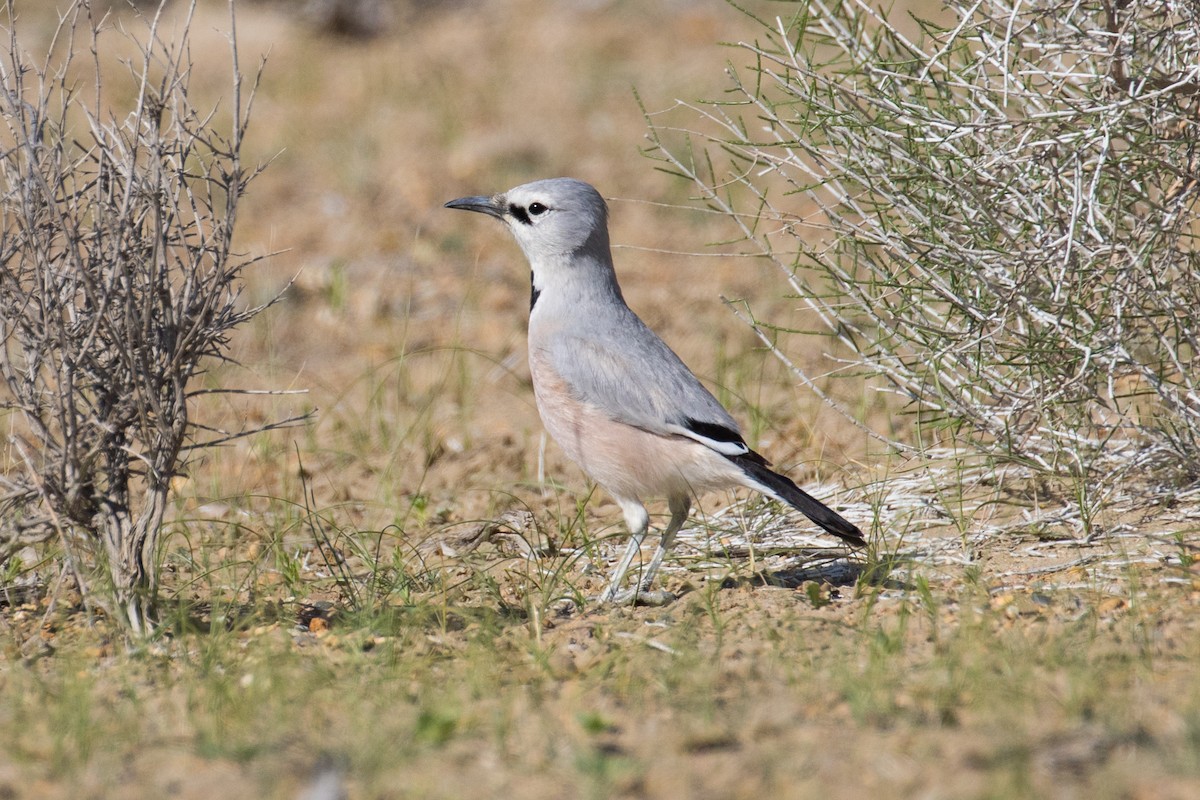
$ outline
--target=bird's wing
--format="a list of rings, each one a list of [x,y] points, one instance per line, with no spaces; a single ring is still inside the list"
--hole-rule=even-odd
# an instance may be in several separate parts
[[[584,335],[559,332],[544,351],[558,375],[565,381],[576,399],[601,409],[614,420],[658,434],[686,436],[728,456],[738,456],[750,452],[735,421],[670,348],[635,316],[630,314],[618,329],[620,336],[593,329]]]

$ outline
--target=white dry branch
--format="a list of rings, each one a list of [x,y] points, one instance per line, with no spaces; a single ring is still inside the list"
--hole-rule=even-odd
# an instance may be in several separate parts
[[[258,259],[237,255],[231,243],[240,200],[261,166],[246,167],[240,156],[257,82],[245,87],[237,58],[235,15],[230,2],[231,85],[225,108],[198,109],[188,89],[193,69],[187,39],[196,3],[179,10],[182,21],[173,41],[163,39],[164,4],[145,23],[140,37],[96,17],[87,1],[75,3],[62,18],[44,60],[38,63],[23,51],[9,4],[6,52],[0,54],[0,100],[5,126],[0,133],[0,403],[8,444],[0,477],[0,564],[30,543],[57,539],[87,598],[105,605],[135,631],[145,631],[152,618],[157,581],[157,543],[171,487],[196,450],[228,437],[191,419],[189,405],[203,388],[194,385],[210,363],[224,359],[230,332],[260,311],[240,298],[242,272]],[[115,75],[104,73],[112,38],[137,52]],[[107,102],[122,84],[133,91],[133,107],[120,110]]]
[[[897,394],[912,411],[921,446],[955,437],[990,459],[1000,458],[1083,483],[1100,493],[1136,475],[1153,473],[1169,491],[1200,479],[1200,261],[1195,214],[1200,193],[1200,5],[1188,2],[974,0],[949,3],[940,23],[888,17],[860,0],[805,0],[785,19],[761,20],[757,39],[736,45],[750,66],[728,68],[729,90],[719,101],[687,102],[648,116],[652,157],[693,184],[698,202],[729,217],[744,251],[775,265],[784,292],[801,300],[808,316],[760,321],[743,305],[747,320],[782,357],[798,345],[787,336],[809,327],[826,336],[826,364],[814,374],[798,358],[787,362],[802,383],[827,386],[824,374],[850,376]],[[855,411],[833,404],[858,423]]]

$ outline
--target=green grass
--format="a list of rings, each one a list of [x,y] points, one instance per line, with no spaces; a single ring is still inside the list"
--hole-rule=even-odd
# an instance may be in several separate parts
[[[942,750],[947,761],[924,779],[958,796],[1034,797],[1066,782],[1110,798],[1146,785],[1142,771],[1193,781],[1200,770],[1195,747],[1200,724],[1200,691],[1191,675],[1200,650],[1193,635],[1174,642],[1155,635],[1162,610],[1184,598],[1153,592],[1120,613],[1107,613],[1089,593],[1051,591],[1047,605],[1018,613],[977,584],[920,585],[909,593],[886,590],[815,609],[787,589],[697,591],[666,610],[620,610],[561,619],[535,637],[521,614],[499,614],[486,606],[445,606],[433,595],[411,605],[342,615],[320,634],[297,630],[290,615],[253,607],[230,630],[220,625],[127,650],[100,625],[86,630],[69,624],[53,637],[54,653],[29,661],[10,642],[3,661],[0,739],[8,773],[107,794],[128,790],[122,776],[150,768],[153,759],[184,751],[209,765],[244,766],[257,777],[241,796],[287,797],[318,753],[344,765],[358,797],[459,796],[472,785],[528,787],[528,796],[552,796],[542,778],[575,796],[608,796],[684,780],[722,753],[754,768],[735,782],[742,792],[786,792],[794,780],[869,777],[883,760]],[[906,796],[901,786],[879,796]]]

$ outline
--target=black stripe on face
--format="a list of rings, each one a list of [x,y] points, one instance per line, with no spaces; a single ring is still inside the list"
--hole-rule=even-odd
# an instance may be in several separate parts
[[[689,430],[706,438],[716,441],[737,444],[744,447],[746,446],[744,439],[738,432],[720,424],[698,421],[687,417],[682,424]]]
[[[508,209],[511,216],[512,216],[524,225],[530,225],[531,221],[527,211],[523,208],[515,204],[510,204]]]

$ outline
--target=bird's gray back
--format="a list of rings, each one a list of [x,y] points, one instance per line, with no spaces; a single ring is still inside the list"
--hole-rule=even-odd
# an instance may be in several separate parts
[[[577,399],[600,408],[615,419],[655,433],[674,434],[673,428],[725,430],[725,440],[741,439],[737,423],[668,346],[623,302],[609,302],[590,308],[575,308],[568,319],[550,314],[551,308],[535,309],[530,319],[530,348],[539,352],[571,389]]]

